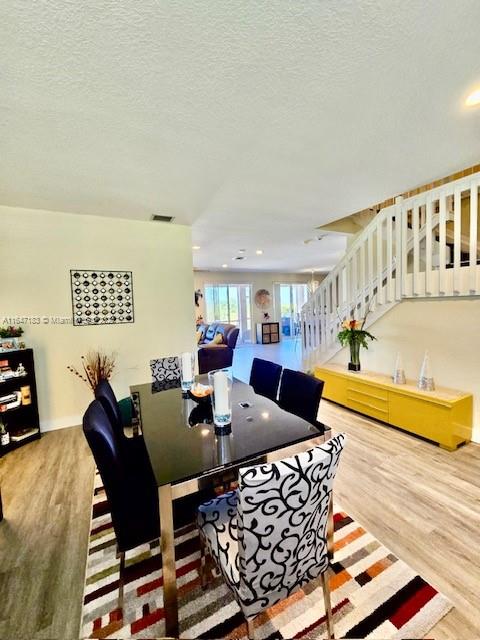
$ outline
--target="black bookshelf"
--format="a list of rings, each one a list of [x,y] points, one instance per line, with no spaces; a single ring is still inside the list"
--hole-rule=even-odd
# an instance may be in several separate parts
[[[25,375],[3,378],[0,374],[0,417],[4,423],[10,436],[10,441],[8,445],[0,446],[0,455],[3,455],[40,437],[40,429],[37,392],[35,374],[33,349],[20,349],[16,350],[0,351],[0,373],[17,372],[21,363],[25,370]],[[18,391],[23,395],[19,406],[9,409],[9,404],[1,401],[5,397]],[[26,429],[34,429],[34,432],[19,440],[11,439],[19,436]]]

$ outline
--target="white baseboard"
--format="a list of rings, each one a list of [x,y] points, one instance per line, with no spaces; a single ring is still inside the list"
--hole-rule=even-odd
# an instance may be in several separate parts
[[[74,416],[69,416],[58,419],[50,420],[41,420],[40,425],[40,431],[43,432],[51,431],[71,427],[78,426],[82,424],[82,418],[79,414]]]

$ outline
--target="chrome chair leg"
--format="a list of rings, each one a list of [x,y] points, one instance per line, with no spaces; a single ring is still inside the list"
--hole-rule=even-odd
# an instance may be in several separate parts
[[[123,616],[124,594],[124,581],[125,559],[125,552],[118,552],[116,556],[120,559],[119,574],[119,580],[118,603],[118,607]]]
[[[328,579],[327,572],[325,572],[321,575],[321,579],[323,592],[325,609],[326,613],[327,631],[327,636],[328,640],[334,640],[334,635],[333,618],[331,604],[329,583]]]

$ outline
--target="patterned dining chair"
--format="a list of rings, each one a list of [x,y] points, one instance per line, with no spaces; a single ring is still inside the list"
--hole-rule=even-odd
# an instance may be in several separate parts
[[[249,384],[254,389],[255,393],[268,398],[276,402],[277,399],[278,389],[282,371],[282,366],[267,360],[258,358],[254,358],[252,364]]]
[[[231,590],[246,620],[249,639],[254,639],[254,619],[261,612],[289,596],[310,581],[320,577],[323,591],[328,637],[333,639],[333,624],[329,586],[326,573],[330,565],[327,543],[328,516],[334,480],[346,436],[340,433],[322,445],[274,463],[242,468],[239,472],[239,488],[203,504],[199,508],[197,520],[201,544],[201,585],[206,586],[205,565],[205,550],[211,555]]]
[[[171,357],[165,357],[151,360],[150,365],[153,382],[162,384],[165,383],[170,383],[180,381],[181,375],[180,366],[178,357],[175,356]]]

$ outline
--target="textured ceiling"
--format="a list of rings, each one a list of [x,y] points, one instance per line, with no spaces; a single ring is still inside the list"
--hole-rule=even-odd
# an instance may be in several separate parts
[[[480,81],[479,0],[316,0],[290,1],[158,0],[25,1],[9,0],[0,6],[0,204],[149,220],[153,213],[173,214],[178,222],[193,224],[194,242],[203,247],[194,256],[197,268],[217,268],[241,248],[248,250],[244,268],[280,269],[327,268],[337,261],[345,242],[336,236],[305,246],[315,227],[414,186],[478,162],[480,110],[467,112],[462,106],[466,93]],[[263,257],[249,257],[259,245],[264,251]]]

